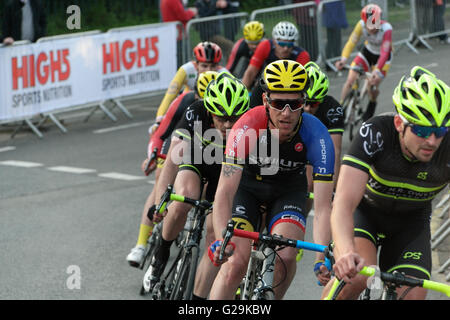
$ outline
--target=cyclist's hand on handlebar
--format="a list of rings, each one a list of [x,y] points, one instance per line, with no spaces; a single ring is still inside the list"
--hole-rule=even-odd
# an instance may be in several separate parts
[[[314,272],[317,278],[320,283],[320,285],[325,286],[331,278],[331,273],[329,269],[325,266],[324,261],[316,261],[315,265],[314,266]]]
[[[336,261],[333,267],[336,277],[343,280],[348,283],[352,281],[350,280],[355,277],[363,267],[366,261],[358,254],[354,252],[350,252],[345,254],[338,259]]]
[[[230,256],[234,253],[235,247],[236,247],[234,243],[230,241],[227,245],[222,260],[219,259],[219,252],[222,245],[222,240],[216,240],[209,246],[208,251],[208,256],[213,264],[213,265],[218,267],[219,266],[227,261]]]
[[[156,169],[157,165],[157,163],[156,159],[151,161],[151,163],[149,163],[150,159],[148,158],[147,158],[142,162],[141,167],[141,169],[144,173],[147,176]]]
[[[345,64],[345,61],[343,60],[340,60],[336,61],[335,65],[338,70],[342,70]]]

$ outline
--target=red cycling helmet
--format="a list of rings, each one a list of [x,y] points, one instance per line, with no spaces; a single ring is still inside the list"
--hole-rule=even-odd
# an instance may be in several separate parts
[[[198,44],[193,50],[194,56],[197,62],[202,62],[219,63],[222,57],[222,51],[220,47],[216,44],[212,42],[205,41]]]
[[[361,14],[361,19],[363,20],[367,27],[372,28],[379,28],[380,22],[381,20],[382,10],[378,5],[374,4],[368,4],[362,9]]]

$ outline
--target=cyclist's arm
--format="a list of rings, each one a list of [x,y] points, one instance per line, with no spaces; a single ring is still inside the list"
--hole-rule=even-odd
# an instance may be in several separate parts
[[[351,34],[342,51],[341,56],[341,60],[347,60],[357,44],[363,32],[363,27],[361,22],[360,21],[355,25],[354,29]]]
[[[157,111],[156,118],[157,122],[160,122],[162,118],[166,113],[172,101],[176,98],[182,87],[186,82],[186,73],[184,68],[180,67],[177,72],[174,78],[173,78]]]
[[[233,200],[238,188],[242,175],[242,166],[231,164],[224,162],[222,165],[221,173],[216,191],[212,216],[215,238],[219,240],[223,238],[222,232],[226,226],[228,221],[231,217]]]
[[[266,59],[270,53],[271,45],[269,40],[265,40],[260,42],[257,47],[255,51],[243,76],[242,81],[249,90],[253,85],[255,79],[262,67]]]
[[[388,60],[390,56],[392,48],[392,28],[389,29],[384,32],[383,40],[381,46],[380,52],[380,56],[377,62],[376,68],[379,72],[380,77],[382,78],[383,76],[384,75],[380,72],[382,71],[385,64]]]
[[[244,51],[241,47],[243,46],[243,42],[245,42],[244,38],[240,38],[234,45],[229,56],[227,63],[226,68],[229,72],[233,74],[235,68],[240,58],[243,54],[243,50]]]
[[[364,194],[365,188],[368,178],[368,173],[357,168],[352,167],[348,165],[342,165],[333,204],[331,216],[331,229],[333,241],[335,246],[333,252],[336,261],[334,269],[338,278],[343,279],[348,281],[351,277],[355,276],[361,266],[354,245],[354,225],[353,214]]]
[[[334,177],[333,175],[334,185],[335,186],[336,186],[339,174],[341,161],[341,154],[342,138],[342,134],[336,134],[330,133],[331,138],[333,142],[335,154]]]

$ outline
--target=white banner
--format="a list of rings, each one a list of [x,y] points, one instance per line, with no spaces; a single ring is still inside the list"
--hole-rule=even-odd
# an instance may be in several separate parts
[[[175,24],[158,24],[154,26],[120,32],[111,32],[95,35],[41,42],[27,45],[4,47],[0,48],[0,121],[19,119],[63,108],[129,95],[160,90],[168,87],[177,67],[176,46],[177,29]]]

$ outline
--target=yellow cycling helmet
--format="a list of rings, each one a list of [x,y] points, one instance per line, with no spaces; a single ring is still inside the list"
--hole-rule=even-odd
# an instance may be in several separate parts
[[[195,90],[200,98],[203,99],[204,95],[205,92],[208,85],[211,81],[216,79],[219,73],[215,71],[208,71],[198,74],[196,83],[195,84]]]
[[[264,25],[261,23],[257,21],[251,21],[247,23],[246,23],[243,29],[243,34],[246,41],[251,42],[259,42],[264,36]]]
[[[261,86],[265,92],[281,92],[285,93],[290,92],[305,92],[309,86],[309,82],[308,75],[304,67],[298,62],[291,60],[277,60],[266,66],[260,81]]]

